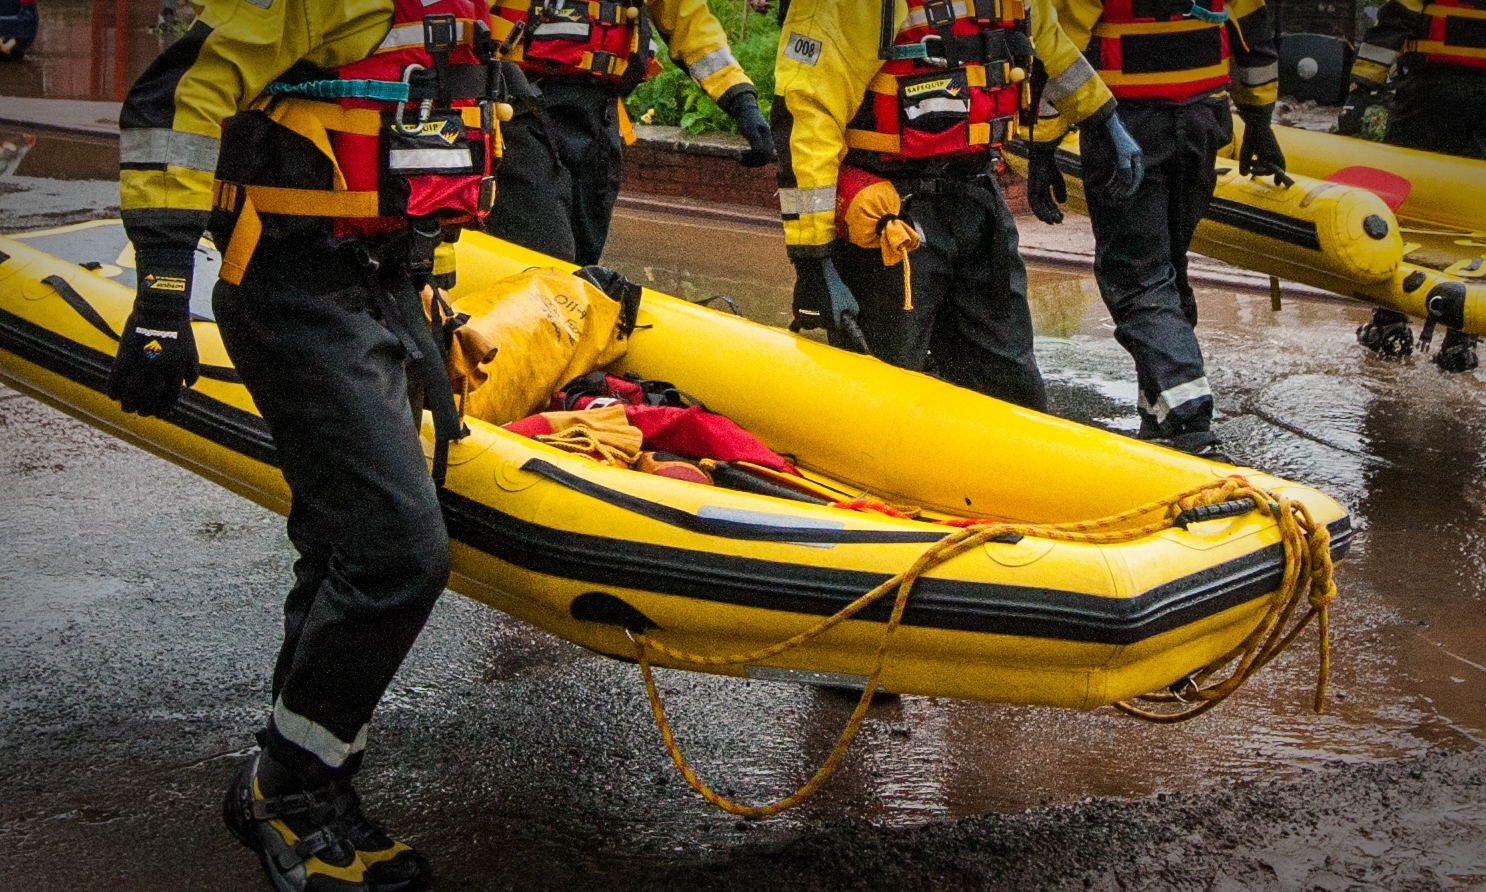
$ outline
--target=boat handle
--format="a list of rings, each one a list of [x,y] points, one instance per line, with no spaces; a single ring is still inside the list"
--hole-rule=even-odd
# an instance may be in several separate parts
[[[1200,506],[1184,510],[1173,520],[1173,525],[1185,530],[1190,524],[1242,515],[1254,510],[1257,506],[1254,499],[1246,497],[1217,504]]]

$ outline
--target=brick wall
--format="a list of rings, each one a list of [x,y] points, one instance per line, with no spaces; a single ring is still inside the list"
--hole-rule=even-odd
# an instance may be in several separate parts
[[[636,130],[637,143],[628,147],[625,154],[622,190],[626,192],[755,207],[777,212],[777,182],[774,166],[748,170],[737,163],[746,144],[738,137],[730,135],[692,136],[680,128],[637,125]],[[1022,180],[1007,172],[1000,180],[1013,213],[1026,213],[1025,186]]]

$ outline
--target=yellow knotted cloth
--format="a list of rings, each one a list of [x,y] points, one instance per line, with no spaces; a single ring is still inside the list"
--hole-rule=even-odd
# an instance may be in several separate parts
[[[902,199],[892,182],[852,167],[843,167],[838,179],[837,196],[837,232],[855,245],[864,248],[880,247],[884,267],[902,264],[904,285],[904,311],[913,310],[909,254],[920,246],[921,238],[917,230],[902,215]]]
[[[618,467],[630,468],[639,460],[643,441],[642,431],[628,422],[623,404],[612,404],[607,406],[576,411],[562,411],[542,413],[540,417],[550,425],[552,433],[533,436],[536,440],[566,451],[586,455],[602,463]]]

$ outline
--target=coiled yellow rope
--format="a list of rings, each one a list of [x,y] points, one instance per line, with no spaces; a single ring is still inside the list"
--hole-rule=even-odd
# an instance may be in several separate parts
[[[970,550],[1008,534],[1086,544],[1112,544],[1136,540],[1172,527],[1184,510],[1250,498],[1260,511],[1276,520],[1285,557],[1284,574],[1259,625],[1239,646],[1189,678],[1186,691],[1146,695],[1138,700],[1171,707],[1160,711],[1143,709],[1125,701],[1114,705],[1122,711],[1141,720],[1162,723],[1181,722],[1206,712],[1242,686],[1245,681],[1296,640],[1313,618],[1317,620],[1320,642],[1320,669],[1314,706],[1319,713],[1323,707],[1330,662],[1328,607],[1335,597],[1328,530],[1314,522],[1304,504],[1272,495],[1235,475],[1112,516],[1092,521],[1045,525],[997,522],[957,529],[928,549],[910,568],[869,591],[829,617],[785,641],[751,652],[720,656],[697,654],[673,648],[647,635],[630,632],[652,713],[668,754],[689,785],[708,802],[729,813],[750,818],[770,817],[799,804],[815,792],[834,772],[861,727],[883,671],[889,644],[899,626],[914,584],[925,573]],[[680,751],[660,700],[649,657],[652,651],[677,662],[700,666],[739,665],[767,660],[811,641],[895,590],[893,607],[862,694],[836,744],[818,770],[793,793],[764,805],[747,805],[722,796],[697,776]],[[1161,520],[1126,529],[1111,529],[1134,519],[1160,512]],[[1304,600],[1309,607],[1298,621],[1290,622]],[[1221,681],[1210,681],[1231,665],[1231,672]]]

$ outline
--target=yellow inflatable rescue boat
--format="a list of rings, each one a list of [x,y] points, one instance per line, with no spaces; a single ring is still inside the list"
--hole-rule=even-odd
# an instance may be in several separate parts
[[[1105,517],[1224,479],[1237,469],[1012,406],[782,331],[647,291],[626,355],[610,369],[672,382],[795,461],[814,500],[775,497],[609,467],[471,418],[471,435],[452,446],[443,501],[452,541],[453,589],[598,652],[633,660],[637,630],[664,647],[716,654],[763,649],[807,629],[908,568],[954,529],[943,522],[968,517],[1053,525]],[[994,536],[927,570],[912,590],[879,680],[885,691],[1088,709],[1168,687],[1255,639],[1270,621],[1294,539],[1281,527],[1289,516],[1228,501],[1209,514],[1187,510],[1148,534],[1139,531],[1151,516],[1124,516],[1107,525],[1105,539],[1011,534]],[[0,239],[0,380],[281,513],[289,503],[270,440],[208,319],[194,324],[204,375],[167,420],[125,415],[103,393],[117,335],[133,298],[131,252],[116,220]],[[700,667],[717,673],[851,685],[870,676],[890,611],[885,599],[796,648],[738,665]],[[468,294],[550,260],[476,233],[460,241],[461,293]],[[1338,557],[1351,539],[1350,520],[1341,506],[1316,490],[1247,470],[1248,484],[1307,509]],[[860,497],[921,509],[912,519],[831,506]],[[212,258],[204,247],[198,278],[210,284]],[[684,665],[657,649],[657,665]]]
[[[1285,188],[1239,174],[1236,160],[1220,156],[1218,183],[1210,209],[1194,235],[1192,250],[1231,264],[1446,324],[1470,334],[1486,335],[1486,213],[1479,210],[1486,199],[1486,163],[1452,159],[1331,135],[1276,126],[1295,185]],[[1085,214],[1077,134],[1070,134],[1059,149],[1059,163],[1068,178],[1070,208]],[[1394,153],[1406,153],[1418,174],[1416,188],[1388,168],[1372,167],[1372,163],[1399,163]],[[1018,173],[1026,174],[1025,149],[1017,143],[1007,161]],[[1326,162],[1312,161],[1309,152],[1331,152]],[[1436,216],[1400,218],[1406,209]],[[1447,176],[1470,177],[1453,184],[1438,178]],[[1241,139],[1242,123],[1235,117],[1236,142]],[[1446,200],[1453,187],[1456,199]]]

